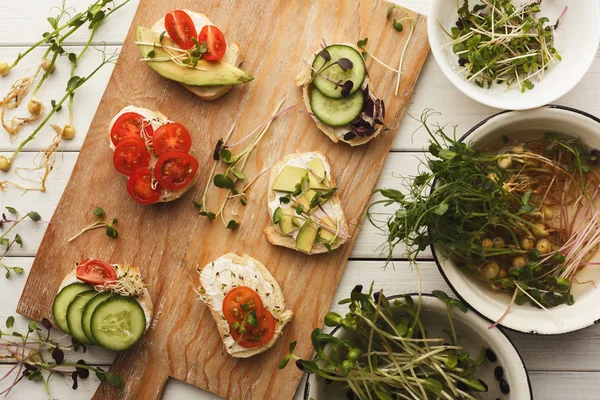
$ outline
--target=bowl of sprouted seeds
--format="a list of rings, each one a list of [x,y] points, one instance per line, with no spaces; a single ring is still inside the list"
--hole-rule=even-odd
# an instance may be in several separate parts
[[[550,103],[567,93],[582,79],[594,60],[600,40],[600,4],[595,0],[431,0],[428,17],[428,33],[434,57],[447,78],[460,90],[474,100],[492,107],[504,109],[530,109]]]
[[[487,329],[488,323],[457,300],[449,297],[442,291],[435,291],[431,294],[410,294],[385,297],[382,291],[374,291],[372,283],[369,290],[359,285],[353,289],[349,298],[341,301],[349,310],[343,315],[333,312],[326,314],[324,324],[333,332],[327,333],[317,327],[310,336],[316,354],[309,360],[298,359],[293,353],[294,343],[280,367],[295,361],[296,367],[308,373],[304,396],[305,400],[341,400],[450,399],[511,399],[528,400],[532,398],[527,372],[518,352],[502,331]]]
[[[384,200],[376,202],[394,210],[384,215],[370,215],[370,219],[387,235],[387,249],[391,252],[396,245],[405,245],[410,258],[431,246],[440,271],[452,289],[461,300],[491,322],[490,329],[498,325],[525,333],[558,334],[575,331],[594,324],[600,317],[600,292],[597,288],[600,275],[600,119],[581,111],[559,106],[547,106],[535,110],[504,112],[494,115],[476,126],[458,140],[452,129],[430,123],[431,111],[425,111],[423,118],[424,127],[430,136],[430,145],[419,175],[405,180],[403,189],[380,190]]]

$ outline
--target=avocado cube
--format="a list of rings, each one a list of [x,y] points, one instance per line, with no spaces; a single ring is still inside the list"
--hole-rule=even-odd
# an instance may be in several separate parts
[[[312,190],[308,190],[308,191],[304,193],[300,196],[297,198],[298,203],[302,205],[304,210],[308,212],[310,208],[310,204],[317,192],[316,192]]]
[[[329,242],[334,239],[335,235],[334,233],[329,231],[329,230],[322,228],[320,228],[319,233],[320,238],[325,241]],[[337,223],[336,221],[332,221],[329,217],[325,216],[321,218],[322,223],[330,227],[335,231],[337,228]]]
[[[297,248],[306,252],[310,252],[315,241],[317,236],[318,230],[313,224],[307,221],[302,226],[298,235],[296,239],[296,246]]]
[[[296,186],[300,183],[303,177],[306,176],[308,171],[306,169],[288,165],[286,165],[281,172],[276,178],[272,188],[274,190],[283,192],[292,193],[296,190]]]
[[[313,159],[307,163],[309,170],[309,189],[325,190],[329,189],[329,180],[326,173],[323,163],[321,159],[317,157],[318,158]]]
[[[297,230],[299,226],[297,219],[292,216],[291,211],[288,211],[288,213],[282,212],[279,222],[279,226],[283,234],[287,235]]]

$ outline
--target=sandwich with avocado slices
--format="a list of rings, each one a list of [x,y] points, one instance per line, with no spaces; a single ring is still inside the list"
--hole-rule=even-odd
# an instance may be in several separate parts
[[[319,152],[289,154],[272,168],[269,182],[268,207],[271,223],[264,231],[267,239],[271,244],[290,248],[309,255],[323,253],[334,250],[347,241],[349,237],[347,224],[331,167],[325,155]]]
[[[200,278],[199,297],[209,307],[226,350],[234,358],[247,358],[264,352],[273,346],[281,335],[285,325],[293,319],[293,312],[286,309],[283,293],[276,280],[262,263],[247,255],[239,256],[233,253],[228,253],[199,269]]]
[[[87,345],[99,345],[110,350],[119,351],[128,349],[137,343],[150,326],[153,315],[153,305],[138,268],[128,264],[111,264],[102,260],[88,258],[76,264],[75,268],[65,276],[59,288],[52,307],[54,321],[59,329],[72,336],[79,343]]]
[[[384,128],[385,106],[383,100],[379,99],[374,92],[362,55],[353,44],[334,44],[325,47],[317,52],[313,53],[303,70],[295,79],[296,85],[302,89],[305,106],[319,129],[329,137],[335,143],[341,141],[353,146],[365,144],[380,134]]]
[[[219,98],[226,94],[234,85],[248,82],[254,79],[251,75],[238,68],[242,61],[240,46],[235,43],[227,42],[222,32],[215,26],[211,22],[206,15],[189,10],[176,10],[169,13],[154,24],[150,29],[140,26],[136,27],[136,42],[142,54],[142,60],[146,61],[151,68],[164,77],[178,82],[193,93],[205,100],[211,101]]]

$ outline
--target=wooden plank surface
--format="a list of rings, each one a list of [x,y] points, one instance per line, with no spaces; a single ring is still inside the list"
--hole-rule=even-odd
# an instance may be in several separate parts
[[[225,98],[210,104],[199,101],[178,85],[164,80],[139,62],[139,53],[132,40],[132,28],[82,148],[79,159],[38,252],[17,311],[34,319],[47,316],[61,276],[83,257],[92,256],[115,262],[131,262],[140,266],[154,300],[156,321],[136,349],[118,355],[112,368],[128,383],[124,391],[106,391],[109,398],[158,398],[169,375],[229,398],[291,398],[302,374],[296,369],[277,372],[278,361],[285,353],[287,343],[297,337],[306,337],[326,312],[354,242],[365,206],[374,187],[428,51],[425,17],[417,16],[415,33],[408,48],[399,98],[393,97],[394,76],[382,68],[371,65],[370,74],[376,91],[386,102],[388,132],[359,149],[333,144],[316,129],[308,114],[293,112],[275,121],[267,137],[251,157],[247,174],[252,176],[290,152],[320,150],[329,156],[342,195],[349,193],[342,201],[354,238],[336,254],[309,258],[296,252],[272,247],[263,238],[262,229],[270,220],[265,206],[266,180],[258,181],[243,212],[241,228],[235,232],[226,231],[218,224],[196,216],[190,200],[199,197],[208,176],[202,173],[199,184],[177,203],[148,207],[138,206],[126,196],[124,182],[110,166],[107,131],[108,123],[122,106],[133,104],[161,111],[171,119],[185,124],[191,131],[202,171],[210,170],[212,150],[218,138],[224,136],[233,122],[239,121],[233,141],[251,130],[269,115],[280,98],[287,97],[290,103],[300,103],[300,93],[292,84],[301,67],[301,59],[307,57],[323,38],[330,42],[355,41],[364,37],[378,38],[377,48],[394,59],[399,59],[408,34],[389,40],[396,33],[384,19],[388,4],[378,0],[348,1],[335,2],[274,2],[257,7],[255,2],[206,2],[202,8],[231,40],[249,44],[243,66],[257,78],[251,84],[236,88]],[[297,317],[276,346],[267,353],[249,360],[234,360],[224,352],[208,310],[195,298],[192,275],[196,266],[205,264],[228,251],[253,255],[266,264],[280,283],[286,295],[288,307],[296,311]],[[79,227],[85,225],[93,208],[101,204],[108,215],[118,217],[120,238],[116,241],[97,235],[89,235],[68,246],[66,241]],[[173,8],[194,8],[192,1],[164,4],[142,1],[132,23],[147,26]],[[298,348],[299,355],[310,355],[310,343],[304,343]],[[293,23],[302,35],[289,35],[289,27]],[[331,25],[332,20],[345,22]],[[257,52],[251,49],[270,49]]]

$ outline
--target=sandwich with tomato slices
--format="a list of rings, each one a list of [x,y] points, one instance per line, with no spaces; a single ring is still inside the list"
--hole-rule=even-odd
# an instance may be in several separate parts
[[[76,264],[74,269],[65,276],[59,288],[53,304],[53,317],[57,327],[66,333],[72,335],[76,342],[87,345],[99,345],[110,350],[119,351],[125,350],[136,344],[150,326],[153,314],[153,305],[138,268],[128,264],[111,264],[102,260],[88,258]]]
[[[234,85],[251,81],[254,77],[238,68],[242,61],[240,47],[237,43],[228,42],[220,29],[211,23],[206,15],[189,10],[174,10],[159,20],[149,29],[138,26],[136,32],[136,42],[142,54],[142,60],[146,61],[150,67],[164,77],[181,83],[184,87],[203,99],[210,101],[215,100],[226,94]]]
[[[110,147],[114,152],[113,157],[114,168],[120,173],[128,177],[127,190],[133,200],[143,205],[176,200],[191,188],[197,180],[198,172],[198,162],[191,150],[192,140],[189,132],[183,125],[171,121],[163,114],[139,107],[127,106],[114,117],[109,127]]]
[[[209,307],[226,350],[232,357],[247,358],[264,352],[273,346],[280,336],[285,325],[293,319],[293,312],[286,309],[283,293],[277,282],[264,265],[248,255],[239,256],[233,253],[227,253],[200,269],[200,286],[198,290],[201,300]]]

